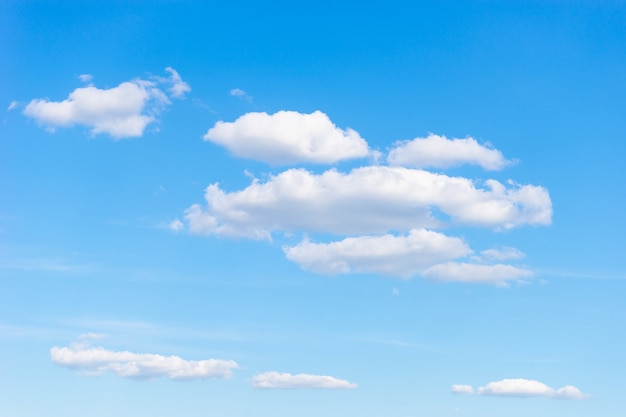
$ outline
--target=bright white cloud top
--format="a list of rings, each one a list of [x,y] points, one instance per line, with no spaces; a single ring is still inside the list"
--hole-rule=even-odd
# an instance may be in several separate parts
[[[342,379],[338,379],[330,376],[303,374],[296,374],[273,372],[266,372],[253,376],[252,383],[255,388],[266,389],[352,389],[357,388],[357,384]]]
[[[229,378],[239,366],[235,361],[229,360],[209,359],[197,361],[187,360],[177,356],[164,356],[156,354],[140,353],[135,353],[127,351],[112,351],[99,347],[93,347],[79,344],[68,347],[52,347],[50,353],[52,361],[57,364],[83,373],[87,375],[97,376],[107,372],[112,372],[118,376],[125,378],[138,379],[150,379],[163,377],[174,380],[186,380],[216,378]]]
[[[169,96],[159,88],[159,84],[164,83],[172,85],[169,90],[172,97],[181,97],[191,89],[180,77],[174,69],[167,67],[166,71],[170,73],[170,78],[161,78],[157,77],[153,80],[136,79],[122,83],[115,87],[108,89],[101,89],[91,85],[78,88],[69,94],[68,98],[62,101],[53,101],[46,99],[34,99],[27,104],[24,110],[25,115],[34,119],[40,124],[52,131],[59,127],[71,127],[77,125],[87,126],[93,135],[106,134],[115,139],[129,138],[142,136],[147,126],[157,120],[157,116],[164,107],[170,104]],[[81,75],[81,81],[91,79]]]
[[[588,397],[587,395],[582,393],[577,387],[568,385],[558,389],[554,389],[539,381],[526,379],[504,379],[499,381],[491,382],[482,387],[477,390],[478,395],[498,396],[509,397],[547,397],[561,399],[568,399],[579,400]]]
[[[295,246],[284,248],[287,259],[295,262],[305,269],[328,275],[341,273],[358,272],[377,273],[385,275],[409,278],[438,263],[465,256],[471,252],[467,244],[459,238],[447,236],[441,233],[421,229],[413,230],[406,236],[395,236],[387,234],[382,236],[366,236],[347,238],[341,241],[329,243],[313,243],[305,241]]]
[[[235,156],[261,161],[276,165],[304,163],[334,163],[342,160],[365,157],[369,154],[368,145],[355,130],[338,128],[327,115],[320,111],[316,111],[310,114],[305,114],[293,111],[280,111],[271,115],[263,112],[246,113],[233,122],[218,121],[205,135],[204,139],[225,147]]]
[[[389,153],[387,160],[392,165],[422,168],[426,167],[439,168],[447,168],[465,164],[478,165],[487,170],[500,170],[510,163],[504,157],[500,151],[489,146],[479,144],[475,139],[470,137],[463,139],[449,139],[444,136],[430,134],[424,138],[416,138],[410,141],[403,141],[397,142]]]
[[[432,173],[427,171],[400,167],[370,166],[355,169],[348,173],[330,170],[318,175],[303,169],[291,169],[271,177],[265,182],[255,181],[242,191],[226,192],[217,184],[210,185],[205,192],[206,206],[194,205],[187,210],[185,217],[192,233],[269,238],[274,231],[316,231],[337,234],[366,234],[436,227],[446,221],[433,215],[434,210],[441,211],[455,223],[499,229],[508,229],[523,225],[546,225],[551,223],[552,207],[548,191],[541,186],[512,184],[508,187],[495,180],[485,181],[486,188],[479,188],[469,179]]]

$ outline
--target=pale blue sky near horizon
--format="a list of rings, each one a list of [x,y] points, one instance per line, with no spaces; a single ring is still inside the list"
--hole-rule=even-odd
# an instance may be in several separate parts
[[[622,417],[626,411],[622,398],[626,365],[626,274],[623,170],[626,142],[626,2],[557,1],[327,2],[303,5],[287,2],[70,2],[9,0],[0,4],[0,106],[4,106],[0,129],[0,416],[43,416],[310,416],[587,416]],[[488,169],[457,152],[465,164],[416,166],[391,160],[403,140],[426,144],[430,133],[457,145],[472,137],[484,149],[499,150],[508,164]],[[344,136],[315,136],[333,149],[331,153],[287,161],[274,140],[287,130],[292,151],[302,130],[326,124],[314,112],[321,111]],[[434,174],[442,181],[464,181],[485,192],[457,203],[457,195],[439,193],[427,209],[438,224],[419,221],[419,202],[401,203]],[[69,117],[52,108],[75,92],[113,91],[123,83],[134,87],[122,101],[78,103]],[[472,198],[486,198],[490,178],[512,190],[545,190],[548,202],[532,194],[500,196],[498,202],[475,211]],[[397,200],[382,200],[372,182],[406,174],[414,181]],[[154,118],[138,131],[117,124],[138,95],[150,96],[136,115]],[[320,202],[298,193],[331,177],[325,185],[336,189]],[[352,141],[354,156],[339,157],[350,128],[367,144],[367,154]],[[433,255],[391,253],[406,243],[409,235]],[[242,129],[232,138],[215,132],[220,120]],[[237,362],[229,372],[199,361],[209,359]],[[279,180],[308,177],[298,188],[279,188]],[[269,118],[245,131],[245,117],[264,114]],[[257,148],[250,137],[266,131],[267,144]],[[204,196],[209,185],[218,183],[221,199]],[[280,115],[309,123],[294,130]],[[525,208],[551,213],[537,221]],[[501,204],[514,200],[521,211],[506,211]],[[257,240],[249,227],[272,238]],[[417,217],[403,221],[408,206]]]

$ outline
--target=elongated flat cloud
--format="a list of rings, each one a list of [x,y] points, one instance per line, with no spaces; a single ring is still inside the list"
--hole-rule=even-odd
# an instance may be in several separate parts
[[[472,386],[468,385],[458,384],[454,384],[456,385],[452,385],[451,389],[452,393],[457,394],[473,394],[474,390]]]
[[[505,284],[508,281],[532,277],[534,274],[529,270],[506,264],[496,264],[492,265],[476,264],[460,262],[448,262],[436,265],[429,268],[422,273],[423,276],[439,281],[448,282],[483,283],[489,283],[499,285]]]
[[[577,387],[569,385],[556,389],[552,388],[541,382],[535,380],[521,379],[504,379],[499,381],[489,383],[483,387],[481,387],[477,390],[478,395],[501,396],[508,397],[546,397],[562,399],[573,399],[578,400],[588,397],[580,391]]]
[[[304,162],[315,163],[333,163],[341,160],[365,157],[369,152],[367,143],[352,129],[343,130],[332,123],[327,115],[319,111],[308,114],[299,113],[294,111],[280,111],[272,115],[262,112],[248,113],[240,117],[234,122],[219,121],[205,134],[204,139],[226,147],[234,156],[257,160],[277,165],[291,164]]]
[[[494,228],[509,229],[526,224],[545,225],[551,223],[552,207],[549,193],[542,187],[530,185],[512,185],[508,187],[494,180],[485,181],[486,188],[479,188],[468,179],[401,167],[369,166],[342,173],[333,169],[317,175],[303,169],[290,169],[270,178],[263,183],[256,180],[242,191],[225,192],[216,184],[209,185],[205,191],[206,206],[194,205],[187,210],[185,216],[191,233],[270,238],[273,231],[315,231],[346,235],[382,233],[395,230],[404,232],[412,229],[436,227],[447,220],[435,218],[433,210],[439,211],[456,223]]]
[[[299,264],[302,268],[324,274],[332,274],[356,272],[377,273],[408,278],[421,272],[425,269],[441,262],[465,256],[471,252],[470,248],[459,238],[449,237],[441,233],[419,229],[410,231],[407,236],[395,236],[387,234],[382,236],[367,236],[348,238],[341,241],[329,243],[313,243],[306,241],[292,247],[285,247],[284,251],[288,259]]]
[[[168,96],[159,87],[159,83],[166,82],[172,85],[170,89],[172,96],[178,97],[188,90],[188,85],[182,81],[176,71],[169,67],[165,70],[171,73],[171,78],[158,78],[154,81],[137,79],[121,83],[117,86],[109,89],[100,89],[92,85],[78,88],[69,94],[68,98],[62,101],[52,101],[45,99],[35,99],[29,102],[24,111],[25,115],[34,119],[40,124],[53,131],[55,128],[79,125],[86,126],[93,135],[106,134],[114,139],[118,139],[142,136],[146,127],[156,121],[156,117],[165,106],[171,104]]]
[[[425,138],[416,138],[410,141],[397,142],[389,153],[387,160],[392,165],[397,165],[409,167],[422,167],[445,168],[466,164],[478,165],[487,170],[500,170],[510,163],[503,156],[501,152],[488,146],[479,144],[476,140],[470,137],[463,139],[449,139],[444,136],[430,134]]]
[[[255,388],[266,389],[350,389],[357,388],[357,385],[346,380],[339,379],[329,376],[305,374],[299,374],[293,375],[288,373],[270,372],[266,372],[257,375],[252,378],[252,383]]]
[[[233,370],[240,368],[235,361],[229,360],[208,359],[197,361],[183,359],[177,356],[164,356],[156,354],[136,353],[125,351],[112,351],[99,347],[90,347],[83,345],[74,345],[69,347],[53,347],[50,351],[51,358],[54,363],[72,369],[80,371],[88,375],[98,376],[106,372],[112,372],[121,377],[135,379],[151,379],[159,377],[164,377],[175,380],[186,380],[216,378],[227,378],[232,376]]]

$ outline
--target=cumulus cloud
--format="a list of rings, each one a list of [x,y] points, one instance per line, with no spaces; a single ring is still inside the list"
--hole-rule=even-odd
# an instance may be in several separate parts
[[[441,262],[465,256],[471,252],[470,248],[461,239],[447,236],[441,233],[421,229],[411,230],[407,236],[395,236],[388,234],[380,236],[366,236],[347,238],[341,241],[329,243],[313,243],[305,241],[295,246],[283,248],[287,258],[305,269],[324,274],[332,274],[356,272],[377,273],[405,278],[409,278],[434,265]]]
[[[254,112],[245,114],[233,122],[218,121],[205,135],[204,139],[223,146],[236,156],[265,162],[278,165],[306,162],[313,163],[332,163],[342,160],[365,157],[369,154],[368,145],[355,130],[338,128],[321,110],[306,114],[293,111],[280,111],[271,115],[263,112]]]
[[[456,385],[452,385],[451,389],[452,393],[457,394],[473,394],[474,390],[472,386],[468,385],[458,384],[454,384]]]
[[[80,125],[88,127],[93,135],[102,134],[107,134],[113,138],[118,139],[142,136],[146,127],[156,121],[156,117],[163,108],[170,103],[169,98],[159,87],[159,81],[137,79],[124,82],[115,87],[108,89],[101,89],[91,85],[75,89],[64,101],[51,101],[47,99],[35,99],[29,102],[24,111],[25,115],[34,119],[39,123],[52,131],[59,127],[69,127]],[[186,91],[181,85],[186,85],[172,68],[167,68],[174,78],[171,90],[173,95]]]
[[[239,368],[238,364],[231,360],[208,359],[199,361],[187,360],[177,356],[164,356],[156,354],[136,353],[125,351],[112,351],[99,347],[92,347],[82,344],[65,347],[52,347],[50,353],[52,361],[58,365],[82,372],[87,375],[97,376],[107,372],[111,372],[121,377],[135,379],[151,379],[159,377],[163,377],[175,380],[187,380],[213,378],[227,378],[232,376],[233,370]]]
[[[478,165],[487,170],[500,170],[510,163],[503,156],[501,152],[487,145],[481,145],[474,139],[470,137],[463,139],[449,139],[444,136],[430,134],[424,138],[416,138],[410,141],[397,142],[389,153],[387,160],[392,165],[398,165],[410,167],[421,167],[446,168],[466,164]]]
[[[496,264],[492,265],[476,264],[460,262],[448,262],[436,265],[425,270],[421,275],[438,281],[449,282],[482,283],[487,283],[499,285],[503,285],[508,281],[532,277],[534,274],[529,270],[506,264]]]
[[[357,385],[346,380],[339,379],[329,376],[305,374],[299,374],[293,375],[288,373],[270,372],[266,372],[257,375],[252,378],[252,383],[255,388],[266,389],[352,389],[357,387]]]
[[[433,212],[442,213],[456,223],[504,229],[509,229],[526,224],[545,225],[551,222],[552,207],[549,193],[541,186],[512,184],[508,187],[494,180],[488,180],[481,189],[468,179],[401,167],[369,166],[342,173],[333,169],[318,175],[303,169],[291,169],[271,177],[265,182],[254,181],[242,191],[226,192],[216,183],[207,187],[205,194],[206,206],[193,205],[186,212],[185,217],[193,234],[216,234],[269,239],[272,231],[315,231],[347,235],[385,233],[389,231],[406,231],[418,228],[434,228],[448,220],[436,217]]]
[[[182,98],[187,93],[191,91],[191,87],[188,83],[184,82],[178,72],[174,68],[168,67],[164,70],[170,74],[169,81],[171,85],[168,90],[171,96],[175,98]]]
[[[535,380],[521,379],[504,379],[499,381],[489,383],[483,387],[478,388],[478,394],[482,395],[512,397],[546,397],[562,399],[573,399],[578,400],[588,397],[580,391],[577,387],[568,385],[558,389],[552,388],[541,382]]]

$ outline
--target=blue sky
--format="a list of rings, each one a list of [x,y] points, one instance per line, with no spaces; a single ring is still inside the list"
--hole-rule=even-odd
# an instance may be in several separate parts
[[[624,416],[626,281],[623,163],[626,153],[626,3],[617,1],[472,2],[320,2],[303,6],[290,2],[82,2],[4,1],[0,7],[0,97],[4,106],[0,131],[0,414],[10,416],[289,416],[559,416]]]

